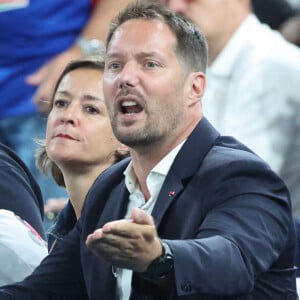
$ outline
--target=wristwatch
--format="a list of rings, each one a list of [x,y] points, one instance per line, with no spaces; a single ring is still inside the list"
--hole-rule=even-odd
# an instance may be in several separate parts
[[[90,40],[83,37],[78,37],[76,41],[76,43],[79,47],[84,55],[85,56],[89,56],[103,54],[105,51],[105,46],[103,42],[101,40],[97,39],[90,39]]]
[[[147,272],[142,273],[142,276],[151,279],[156,280],[160,279],[164,277],[172,271],[174,266],[173,257],[172,251],[171,250],[167,243],[163,242],[162,243],[163,252],[162,255],[157,258],[151,262],[151,263],[146,271]]]

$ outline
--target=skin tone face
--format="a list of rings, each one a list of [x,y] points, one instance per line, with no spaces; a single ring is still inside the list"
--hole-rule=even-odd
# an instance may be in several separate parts
[[[77,69],[70,72],[61,80],[54,97],[53,107],[48,117],[46,136],[46,149],[49,157],[63,170],[69,167],[81,170],[89,166],[105,164],[109,165],[113,160],[113,156],[119,143],[114,136],[111,127],[110,122],[103,98],[102,79],[102,72],[97,70],[85,69]]]
[[[196,100],[189,96],[192,90],[191,81],[198,77],[194,74],[185,76],[182,68],[175,54],[176,38],[167,25],[156,20],[150,21],[137,19],[127,21],[116,30],[108,47],[105,72],[103,81],[105,99],[112,120],[112,124],[115,134],[121,142],[137,150],[141,149],[145,152],[150,143],[153,148],[159,144],[167,151],[184,139],[187,133],[201,117],[200,106],[196,109],[197,115],[191,118],[191,106],[195,105]],[[199,104],[199,97],[196,102]]]

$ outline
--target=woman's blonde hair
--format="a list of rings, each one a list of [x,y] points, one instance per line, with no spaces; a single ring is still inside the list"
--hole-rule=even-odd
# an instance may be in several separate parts
[[[36,139],[35,141],[39,146],[36,151],[35,158],[36,156],[36,165],[42,174],[46,175],[49,171],[58,185],[65,188],[65,183],[63,175],[61,171],[57,165],[48,157],[46,149],[46,143],[44,139]],[[77,69],[89,69],[98,70],[102,72],[104,71],[104,58],[99,55],[97,56],[89,57],[72,61],[66,66],[59,78],[55,86],[51,99],[49,107],[48,116],[53,107],[54,99],[55,94],[60,83],[64,76],[70,72]],[[121,148],[115,151],[114,158],[114,163],[118,162],[129,155],[129,151]]]

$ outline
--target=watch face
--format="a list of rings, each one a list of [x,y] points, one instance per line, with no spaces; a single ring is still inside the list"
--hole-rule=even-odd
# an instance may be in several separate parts
[[[158,264],[156,268],[156,278],[158,278],[163,277],[163,276],[168,274],[173,268],[173,258],[171,255],[167,254],[166,254]]]
[[[148,268],[145,274],[146,277],[153,279],[158,279],[165,276],[166,275],[172,271],[173,267],[173,256],[167,252],[160,257],[153,261]]]

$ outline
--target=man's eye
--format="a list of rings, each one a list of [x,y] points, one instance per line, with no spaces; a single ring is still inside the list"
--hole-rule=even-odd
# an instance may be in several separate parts
[[[110,69],[116,70],[120,69],[121,65],[120,67],[120,63],[111,63],[109,66]]]
[[[152,61],[148,61],[146,64],[146,67],[151,68],[153,68],[157,66],[157,63],[156,63]]]

